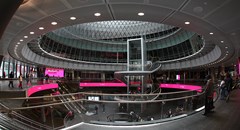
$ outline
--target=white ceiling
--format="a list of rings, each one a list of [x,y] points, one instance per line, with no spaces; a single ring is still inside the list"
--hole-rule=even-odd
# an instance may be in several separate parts
[[[176,26],[184,28],[184,29],[196,32],[204,36],[207,44],[215,44],[219,45],[222,51],[222,57],[226,55],[226,51],[230,52],[224,62],[225,65],[230,65],[236,62],[239,55],[240,27],[240,7],[239,9],[240,1],[238,0],[29,0],[27,3],[19,7],[6,29],[0,42],[0,54],[6,56],[10,55],[17,59],[17,57],[14,52],[15,46],[20,39],[25,40],[18,46],[18,50],[25,44],[40,35],[58,28],[75,24],[98,21],[115,20],[135,20],[142,21],[157,22]],[[93,14],[97,12],[101,13],[101,17],[95,17]],[[143,11],[145,15],[141,17],[136,14]],[[59,23],[55,26],[51,25],[52,20]],[[73,21],[68,18],[72,16],[78,17]],[[184,21],[190,21],[191,25],[185,25]],[[38,30],[40,26],[44,27],[44,30]],[[28,33],[34,31],[34,36]],[[209,35],[210,31],[214,33],[213,35]],[[22,37],[28,35],[27,39]],[[222,39],[225,43],[221,43]],[[229,46],[226,50],[225,46]]]

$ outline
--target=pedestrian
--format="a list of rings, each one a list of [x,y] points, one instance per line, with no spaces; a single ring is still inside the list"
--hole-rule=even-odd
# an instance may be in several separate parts
[[[11,86],[13,88],[14,88],[13,84],[13,80],[14,76],[13,72],[11,71],[9,75],[9,86],[8,84],[9,88]]]
[[[221,76],[221,81],[219,87],[220,85],[220,100],[224,100],[226,96],[226,92],[227,88],[225,82],[225,80],[223,76]]]
[[[49,75],[47,73],[45,76],[45,83],[48,84],[49,82],[48,83],[49,77]]]
[[[213,81],[211,75],[207,75],[206,77],[207,81],[205,91],[205,111],[203,115],[207,115],[208,113],[212,112],[211,110],[215,108],[213,104]]]
[[[95,114],[98,114],[98,108],[96,104],[94,110],[95,108]]]
[[[26,85],[28,88],[29,84],[29,73],[26,73]]]
[[[226,90],[227,94],[226,95],[226,101],[230,100],[229,99],[231,89],[232,91],[233,81],[231,75],[228,73],[226,73],[226,80],[225,78]]]
[[[19,86],[18,87],[22,89],[22,83],[23,79],[22,74],[20,74],[19,79]]]
[[[3,73],[3,78],[7,77],[6,76],[5,70]]]

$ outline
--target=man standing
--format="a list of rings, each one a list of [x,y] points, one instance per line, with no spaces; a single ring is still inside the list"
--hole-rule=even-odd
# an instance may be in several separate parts
[[[9,88],[11,85],[12,89],[13,87],[14,89],[13,82],[14,75],[12,71],[11,72],[9,75],[10,80],[9,81],[9,86],[8,84]]]
[[[213,101],[213,88],[214,90],[213,85],[213,81],[211,77],[211,75],[207,75],[206,78],[207,80],[205,94],[205,111],[204,115],[206,115],[210,112],[212,112],[210,111],[214,108]]]

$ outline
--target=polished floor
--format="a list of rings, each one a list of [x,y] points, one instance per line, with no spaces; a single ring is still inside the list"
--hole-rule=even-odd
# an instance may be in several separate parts
[[[79,129],[84,130],[124,130],[147,130],[199,130],[240,130],[240,89],[234,89],[231,94],[230,99],[227,103],[225,100],[218,100],[215,104],[215,111],[206,116],[202,115],[204,111],[200,111],[199,113],[191,115],[185,118],[180,119],[162,123],[138,126],[118,126],[114,127],[101,125],[97,125],[85,123],[81,123],[81,124],[75,127],[69,128],[75,130]]]
[[[23,79],[23,84],[22,82],[23,86],[23,89],[21,89],[18,87],[19,83],[19,81],[15,79],[14,81],[13,79],[13,86],[15,87],[11,88],[13,87],[8,87],[9,83],[9,80],[0,80],[0,91],[25,91],[26,90],[33,85],[37,85],[37,80],[32,80],[32,83],[30,84],[31,83],[27,84],[25,79],[24,81]]]

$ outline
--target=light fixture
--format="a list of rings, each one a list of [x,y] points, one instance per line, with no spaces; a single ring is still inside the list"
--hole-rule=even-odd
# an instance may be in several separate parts
[[[44,30],[44,27],[39,27],[39,30]]]
[[[28,38],[28,36],[24,36],[24,38]]]
[[[185,24],[188,25],[191,23],[188,21],[186,21]]]
[[[138,15],[140,16],[144,16],[144,13],[143,12],[139,12]]]
[[[19,41],[17,44],[21,44]]]
[[[34,34],[34,32],[30,32],[30,34]]]
[[[229,47],[224,47],[227,49]]]
[[[213,32],[208,33],[211,35],[213,35]]]
[[[57,25],[57,22],[51,22],[52,25]]]
[[[20,39],[21,43],[23,40],[24,39]]]
[[[76,17],[70,17],[70,20],[76,20]]]
[[[221,43],[224,43],[224,41],[221,41]]]
[[[94,13],[94,16],[98,16],[97,17],[102,15],[100,14],[102,13]]]

